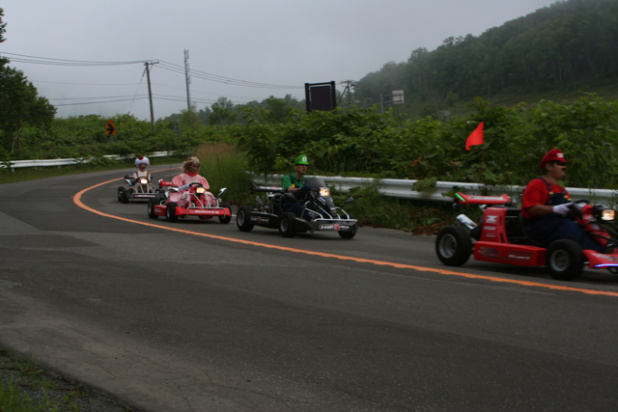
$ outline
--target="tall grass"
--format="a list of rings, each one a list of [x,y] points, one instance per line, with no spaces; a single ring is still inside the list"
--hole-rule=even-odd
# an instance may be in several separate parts
[[[212,193],[216,195],[222,187],[227,187],[227,192],[222,196],[222,200],[228,203],[236,205],[248,202],[250,198],[249,194],[249,190],[251,183],[251,178],[247,175],[248,165],[247,161],[243,153],[238,150],[235,146],[222,142],[201,145],[197,150],[196,154],[200,160],[202,166],[200,172],[208,181],[210,185]]]

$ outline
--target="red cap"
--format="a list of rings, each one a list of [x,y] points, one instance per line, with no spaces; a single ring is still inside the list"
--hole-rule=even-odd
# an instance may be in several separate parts
[[[544,169],[546,165],[547,164],[553,161],[560,161],[566,163],[567,163],[567,161],[562,151],[558,149],[554,148],[545,154],[540,163],[540,169]]]

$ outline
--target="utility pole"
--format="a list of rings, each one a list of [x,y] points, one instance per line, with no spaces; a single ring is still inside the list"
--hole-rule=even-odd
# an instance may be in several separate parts
[[[350,109],[352,101],[352,88],[356,86],[357,82],[351,80],[347,80],[342,82],[343,84],[347,84],[342,94],[342,99],[347,96],[347,108]]]
[[[147,76],[148,89],[149,97],[150,108],[151,122],[151,130],[154,131],[154,115],[153,104],[151,87],[150,74],[150,70],[148,66],[153,65],[158,63],[158,61],[146,61],[148,62],[144,62]]]
[[[191,110],[190,97],[190,89],[189,84],[190,86],[189,65],[188,61],[189,57],[189,51],[184,49],[185,77],[186,75],[186,84],[187,106],[187,110]]]

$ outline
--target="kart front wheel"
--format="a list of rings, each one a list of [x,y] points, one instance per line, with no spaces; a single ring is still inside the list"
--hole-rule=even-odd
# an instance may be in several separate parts
[[[148,205],[148,210],[147,208],[148,213],[148,217],[152,219],[157,219],[158,217],[159,216],[155,214],[155,205],[159,204],[158,203],[155,199],[150,199]]]
[[[574,240],[566,239],[553,241],[549,246],[546,253],[546,265],[552,277],[559,280],[564,280],[568,281],[576,279],[581,273],[583,269],[584,257],[580,244]]]
[[[225,203],[221,203],[220,206],[221,207],[227,209],[229,213],[229,215],[221,216],[219,216],[219,219],[220,223],[224,224],[228,224],[231,220],[231,207],[229,204]]]
[[[243,206],[238,209],[236,219],[236,223],[239,230],[244,232],[248,232],[253,229],[254,225],[251,221],[251,215],[252,207],[248,206]]]
[[[436,240],[435,249],[437,256],[442,263],[449,266],[460,266],[467,262],[472,252],[472,243],[470,234],[468,230],[461,226],[449,226],[440,231]]]
[[[343,239],[349,239],[353,238],[356,234],[358,225],[356,224],[355,223],[351,229],[352,230],[344,231],[340,231],[338,232],[339,236]],[[353,218],[352,215],[351,218]]]
[[[166,210],[166,220],[169,222],[175,222],[178,220],[178,216],[176,214],[177,203],[173,202],[171,202],[167,205]]]
[[[129,199],[128,197],[130,189],[128,191],[123,187],[119,187],[118,190],[118,200],[123,203],[128,203]]]
[[[296,215],[290,212],[284,212],[280,219],[279,226],[279,233],[284,237],[294,237],[296,233],[295,224],[294,219],[295,221]]]

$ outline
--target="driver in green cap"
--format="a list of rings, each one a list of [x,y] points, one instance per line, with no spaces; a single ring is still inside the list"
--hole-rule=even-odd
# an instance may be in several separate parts
[[[305,175],[309,165],[308,160],[306,155],[302,154],[295,159],[294,164],[295,173],[284,176],[282,183],[282,187],[285,192],[292,193],[297,200],[301,201],[304,194]],[[283,210],[293,212],[299,217],[303,217],[303,207],[299,202],[283,202]]]

